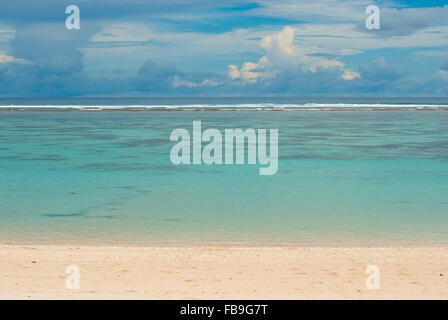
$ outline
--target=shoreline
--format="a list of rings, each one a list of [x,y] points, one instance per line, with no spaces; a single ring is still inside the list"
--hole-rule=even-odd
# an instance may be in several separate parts
[[[288,249],[316,248],[327,249],[403,249],[418,249],[433,248],[448,249],[448,244],[445,242],[434,242],[429,240],[426,242],[410,242],[384,241],[375,243],[373,242],[328,242],[307,242],[301,243],[297,241],[292,241],[286,242],[266,240],[267,241],[237,241],[233,242],[221,240],[223,241],[197,240],[198,241],[187,240],[178,240],[170,242],[165,239],[158,241],[150,241],[138,242],[132,241],[128,242],[124,241],[115,242],[107,241],[93,241],[89,239],[77,241],[52,241],[52,240],[37,242],[35,240],[15,241],[6,241],[0,240],[0,249],[6,247],[46,247],[59,248],[63,247],[106,248],[112,249],[127,248],[165,248],[170,249],[174,248],[185,249],[191,248],[204,249],[232,249],[251,248],[255,249],[259,248]]]
[[[385,247],[381,248],[353,247],[160,247],[61,245],[0,245],[0,299],[7,299],[448,299],[448,247]],[[80,272],[80,290],[70,290],[65,287],[65,281],[69,275],[65,273],[66,266],[78,265]],[[370,265],[379,266],[381,289],[366,289],[366,268]]]

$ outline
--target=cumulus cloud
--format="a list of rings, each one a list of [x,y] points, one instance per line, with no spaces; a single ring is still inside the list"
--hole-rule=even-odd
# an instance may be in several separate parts
[[[298,48],[293,44],[295,32],[293,28],[286,26],[281,32],[263,37],[260,43],[260,46],[272,55],[285,56],[289,56],[289,57],[297,55]]]
[[[289,96],[388,95],[447,95],[448,61],[442,62],[440,57],[432,59],[424,73],[410,60],[415,50],[443,50],[448,30],[447,7],[409,9],[411,8],[387,9],[393,2],[382,2],[382,30],[366,30],[364,26],[365,8],[372,0],[323,0],[318,3],[305,0],[256,0],[260,5],[244,11],[221,10],[224,6],[241,5],[241,1],[231,0],[225,2],[214,0],[207,1],[193,0],[154,1],[136,0],[130,5],[118,0],[100,0],[94,3],[81,1],[82,29],[72,33],[64,28],[64,10],[68,0],[43,0],[36,4],[34,0],[19,0],[14,2],[3,1],[0,5],[0,90],[0,95],[22,96],[130,95],[217,96],[230,95],[263,96],[270,95]],[[388,64],[384,57],[365,63],[374,56],[384,56],[397,65]],[[440,72],[432,77],[426,71]],[[355,27],[362,24],[362,30]]]
[[[357,72],[346,70],[345,70],[343,75],[342,76],[343,79],[346,80],[353,80],[357,78],[361,78],[360,74]]]
[[[263,78],[265,79],[272,76],[274,73],[268,70],[269,66],[269,61],[267,57],[263,55],[256,63],[250,62],[245,62],[240,69],[235,65],[228,65],[228,74],[232,80],[239,79],[251,83],[255,83],[259,79]]]
[[[273,77],[277,74],[292,69],[308,72],[315,73],[325,69],[333,69],[340,70],[342,79],[347,80],[351,80],[362,77],[357,72],[346,69],[345,64],[330,55],[318,54],[319,48],[312,48],[300,47],[295,44],[295,29],[287,25],[282,31],[277,33],[263,37],[260,42],[260,47],[265,51],[265,55],[256,62],[245,62],[240,69],[234,64],[228,66],[228,74],[231,79],[235,80],[239,79],[245,82],[253,83],[265,79]]]

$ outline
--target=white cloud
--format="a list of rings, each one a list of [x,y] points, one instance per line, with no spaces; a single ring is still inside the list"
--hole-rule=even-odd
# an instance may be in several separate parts
[[[120,76],[132,76],[148,58],[163,63],[173,63],[179,68],[186,71],[211,72],[221,73],[228,65],[228,74],[231,79],[242,79],[247,82],[253,82],[273,75],[277,69],[294,67],[313,72],[322,69],[337,68],[342,69],[342,56],[361,54],[367,51],[394,48],[405,49],[412,48],[427,49],[442,46],[447,43],[448,26],[442,24],[440,17],[446,13],[447,8],[415,9],[408,9],[389,1],[381,6],[383,28],[402,30],[393,33],[380,30],[368,31],[363,29],[366,5],[372,4],[372,0],[323,0],[318,2],[306,0],[260,0],[261,7],[237,14],[248,16],[283,18],[302,22],[296,25],[290,25],[291,32],[279,33],[274,25],[257,25],[251,28],[237,28],[226,32],[216,33],[184,31],[170,25],[169,21],[196,20],[202,17],[191,13],[164,14],[167,21],[155,23],[150,20],[140,22],[112,21],[101,21],[102,30],[90,39],[92,47],[80,48],[84,54],[85,71],[90,75],[115,76],[117,71],[113,64],[120,60]],[[100,44],[115,41],[129,42],[128,46],[94,47]],[[269,63],[263,64],[256,60],[264,55]],[[221,18],[231,13],[215,13],[211,14]],[[438,17],[434,23],[425,18],[432,16]],[[385,6],[393,6],[401,9],[390,9]],[[132,45],[133,41],[142,43],[139,45]],[[394,23],[394,18],[399,19],[399,23]],[[296,34],[291,41],[291,33]],[[409,29],[409,25],[417,27]],[[163,45],[153,45],[158,42]]]
[[[289,56],[293,56],[297,53],[297,48],[293,45],[294,37],[294,29],[288,26],[280,32],[276,34],[270,35],[263,37],[259,45],[268,52],[273,50],[278,53],[282,55]]]
[[[256,63],[250,62],[244,62],[240,70],[236,65],[228,65],[229,70],[228,73],[231,79],[235,80],[236,79],[241,79],[244,81],[252,83],[256,82],[260,78],[266,78],[272,75],[267,69],[269,64],[269,60],[266,56],[262,56]]]
[[[0,64],[16,63],[17,64],[25,64],[32,65],[33,63],[25,59],[17,58],[3,54],[0,54]]]
[[[131,76],[136,73],[141,65],[148,59],[164,63],[174,64],[179,68],[185,71],[198,72],[222,72],[223,66],[219,64],[227,58],[231,62],[232,57],[240,57],[250,53],[262,53],[262,49],[258,45],[259,41],[254,39],[260,39],[267,34],[275,31],[271,29],[235,29],[224,33],[184,32],[174,31],[170,29],[164,29],[157,25],[149,23],[144,25],[134,24],[121,24],[116,22],[104,24],[101,31],[96,34],[90,39],[92,46],[81,48],[85,58],[85,71],[90,75],[105,75],[114,76],[115,67],[110,67],[120,60],[120,66],[124,71],[124,75]],[[114,41],[127,41],[130,45],[122,46],[113,46]],[[111,42],[111,47],[97,47],[98,44]],[[158,42],[165,45],[156,46],[149,43],[144,43],[149,41]],[[141,45],[133,45],[133,41],[140,41]]]
[[[228,73],[231,79],[237,79],[241,77],[241,74],[236,65],[230,65],[228,66],[229,70]]]
[[[346,80],[353,80],[357,78],[361,78],[360,74],[357,72],[346,70],[345,70],[343,75],[342,76],[343,79]]]
[[[260,43],[260,47],[264,49],[265,55],[256,62],[245,62],[240,69],[235,65],[229,65],[228,74],[232,80],[240,79],[246,82],[255,82],[260,79],[263,79],[274,76],[280,70],[284,70],[299,69],[305,72],[317,72],[321,69],[325,69],[336,68],[344,71],[343,80],[352,80],[361,76],[357,73],[344,68],[344,63],[336,59],[330,59],[324,56],[314,55],[313,54],[322,52],[322,49],[317,47],[300,47],[295,44],[295,29],[287,25],[282,31],[277,33],[263,37]]]

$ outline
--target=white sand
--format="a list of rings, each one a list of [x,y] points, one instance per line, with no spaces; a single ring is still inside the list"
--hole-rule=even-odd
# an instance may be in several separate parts
[[[17,246],[1,245],[0,250],[0,299],[110,299],[295,299],[448,299],[448,248],[323,248],[319,247],[275,248],[175,248],[44,246]],[[66,269],[70,265],[77,265],[80,269],[80,290],[68,290],[65,285]],[[381,289],[367,290],[365,283],[367,276],[365,272],[368,265],[379,266]]]

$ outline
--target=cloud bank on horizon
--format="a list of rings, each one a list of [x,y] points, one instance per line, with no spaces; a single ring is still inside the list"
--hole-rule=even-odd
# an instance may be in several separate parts
[[[405,1],[325,0],[317,2],[302,0],[201,1],[197,0],[136,0],[132,1],[104,0],[91,1],[83,0],[19,0],[0,3],[0,96],[106,96],[110,95],[133,96],[448,96],[448,1]],[[379,30],[370,30],[365,27],[366,9],[370,4],[380,7],[381,26]],[[69,5],[77,5],[80,10],[81,23],[79,30],[67,30],[65,9]]]

